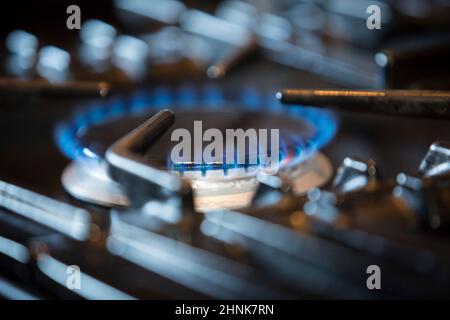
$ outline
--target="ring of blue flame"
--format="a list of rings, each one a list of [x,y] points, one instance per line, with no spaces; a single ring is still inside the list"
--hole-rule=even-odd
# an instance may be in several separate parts
[[[156,112],[165,108],[169,107],[173,110],[194,110],[199,106],[204,110],[220,110],[231,105],[238,106],[240,111],[255,111],[281,115],[305,121],[316,130],[310,138],[298,137],[293,137],[296,146],[289,146],[293,153],[289,155],[289,165],[298,164],[332,140],[337,130],[337,121],[334,113],[321,109],[302,106],[283,106],[276,97],[274,92],[264,94],[253,88],[245,88],[240,90],[238,94],[230,98],[218,86],[208,85],[197,88],[190,85],[184,85],[178,88],[173,89],[167,86],[161,86],[152,90],[141,90],[127,97],[114,97],[102,102],[77,107],[72,117],[58,124],[55,129],[55,141],[61,152],[69,158],[74,160],[97,161],[102,161],[102,157],[98,155],[83,144],[81,137],[89,128],[113,120],[129,115],[138,114],[145,112]],[[205,171],[218,169],[217,165],[201,166],[190,166],[171,168],[181,172],[191,170]],[[280,141],[280,163],[287,159],[282,141]],[[225,172],[231,167],[225,163],[221,169]]]

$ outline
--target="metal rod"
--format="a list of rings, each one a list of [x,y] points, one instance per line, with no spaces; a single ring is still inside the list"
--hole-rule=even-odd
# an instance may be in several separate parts
[[[30,80],[23,80],[11,78],[0,78],[0,97],[22,97],[35,96],[58,97],[105,97],[111,92],[111,86],[107,82],[75,81],[71,82],[55,83],[51,83],[45,80],[40,79]]]
[[[379,91],[359,90],[333,90],[311,89],[286,89],[277,93],[277,97],[282,103],[289,104],[302,105],[331,108],[341,111],[366,112],[399,116],[441,118],[446,119],[450,119],[450,91],[433,91],[411,90],[383,90]]]
[[[85,240],[89,238],[91,217],[88,211],[53,199],[0,180],[0,208],[3,208],[55,230],[65,234],[77,240]]]
[[[160,136],[162,134],[171,127],[175,120],[175,115],[170,109],[165,109],[160,111],[137,128],[127,134],[114,144],[110,149],[122,154],[130,154],[142,156],[145,152]]]
[[[252,39],[246,44],[242,46],[234,47],[230,48],[229,52],[222,55],[211,64],[207,69],[207,76],[214,79],[217,78],[221,78],[228,74],[231,70],[238,66],[238,65],[257,52],[258,46],[256,40]]]
[[[150,199],[167,199],[168,194],[174,193],[178,194],[185,191],[188,187],[179,177],[173,174],[155,167],[145,158],[145,154],[148,148],[156,141],[171,127],[175,120],[175,116],[171,110],[166,109],[159,112],[140,126],[123,137],[113,144],[106,152],[106,160],[108,164],[108,172],[113,179],[123,186],[125,190],[134,190],[128,195],[133,204],[144,204]],[[139,187],[142,187],[139,193],[137,191]]]

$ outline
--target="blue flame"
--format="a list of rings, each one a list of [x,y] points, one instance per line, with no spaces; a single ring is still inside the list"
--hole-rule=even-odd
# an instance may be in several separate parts
[[[71,159],[102,161],[101,157],[84,145],[80,139],[90,127],[131,114],[160,110],[168,107],[174,110],[188,110],[198,107],[209,110],[219,110],[226,107],[239,106],[239,111],[260,111],[276,115],[287,116],[305,121],[314,129],[314,135],[308,138],[294,135],[289,136],[290,146],[286,146],[286,141],[280,140],[280,164],[294,165],[303,161],[329,142],[334,136],[337,130],[337,122],[333,113],[320,109],[310,107],[298,106],[283,107],[281,103],[276,99],[274,92],[264,95],[253,88],[244,88],[236,95],[229,97],[220,87],[213,85],[209,85],[197,88],[187,83],[175,90],[163,85],[152,90],[138,91],[128,97],[115,97],[103,103],[88,105],[78,108],[72,117],[66,121],[59,123],[55,129],[55,141],[62,153]],[[209,170],[223,170],[225,175],[229,169],[238,168],[248,169],[249,165],[231,164],[171,164],[172,168],[182,173],[186,171],[200,171],[203,175]]]

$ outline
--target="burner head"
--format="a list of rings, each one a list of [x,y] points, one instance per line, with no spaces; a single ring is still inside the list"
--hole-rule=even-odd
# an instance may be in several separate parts
[[[202,210],[213,208],[235,208],[249,205],[257,184],[258,166],[223,163],[204,164],[174,163],[168,160],[170,152],[175,143],[171,141],[171,133],[179,127],[193,132],[194,121],[202,121],[204,129],[215,128],[223,132],[227,129],[279,129],[280,141],[280,174],[292,180],[296,192],[305,192],[308,188],[322,185],[331,177],[332,171],[329,161],[316,151],[333,137],[337,126],[332,114],[316,109],[300,107],[284,110],[272,94],[268,100],[253,90],[243,90],[240,95],[229,96],[214,87],[196,91],[188,86],[176,91],[172,92],[162,88],[146,94],[138,93],[128,98],[117,98],[103,105],[92,106],[77,112],[73,118],[59,126],[56,131],[57,142],[62,151],[76,161],[63,173],[63,184],[68,192],[80,199],[104,205],[120,206],[129,204],[124,190],[110,179],[105,170],[104,156],[107,148],[120,138],[143,122],[165,106],[170,106],[174,112],[176,120],[172,126],[147,148],[141,158],[152,167],[180,176],[189,181],[195,194],[195,204],[197,209]]]
[[[125,191],[118,183],[111,179],[107,172],[105,162],[88,162],[74,161],[67,166],[62,175],[62,183],[67,192],[77,199],[106,207],[125,207],[131,204]],[[198,180],[192,179],[191,183],[194,194],[194,204],[197,211],[204,211],[221,208],[233,209],[245,207],[250,205],[258,185],[257,176],[248,176],[240,179],[211,180],[207,178]],[[319,152],[293,168],[284,171],[280,174],[292,184],[292,191],[296,194],[302,194],[313,188],[322,186],[329,181],[333,174],[333,168],[328,158]]]

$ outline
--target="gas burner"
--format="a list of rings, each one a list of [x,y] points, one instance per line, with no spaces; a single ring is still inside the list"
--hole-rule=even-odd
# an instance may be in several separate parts
[[[312,188],[324,185],[331,178],[333,171],[328,158],[317,150],[330,141],[336,132],[337,124],[333,114],[317,109],[300,107],[284,110],[272,93],[265,96],[253,89],[243,89],[236,95],[212,86],[197,88],[185,86],[175,90],[163,87],[147,92],[142,91],[127,97],[116,97],[104,104],[84,107],[79,109],[72,118],[58,126],[55,132],[56,141],[62,152],[74,161],[64,171],[62,177],[63,186],[73,196],[81,200],[104,206],[127,206],[131,203],[122,187],[109,176],[105,159],[106,150],[118,139],[165,107],[170,107],[176,115],[176,120],[171,129],[180,128],[190,128],[194,120],[202,120],[205,126],[222,129],[229,128],[280,128],[280,176],[290,181],[296,194],[301,194]],[[171,146],[170,139],[170,132],[165,132],[149,149],[145,155],[146,161],[153,167],[183,178],[189,181],[194,193],[194,203],[196,210],[201,211],[218,208],[238,208],[248,206],[256,189],[258,167],[244,165],[216,164],[193,165],[185,164],[174,164],[167,161]]]

